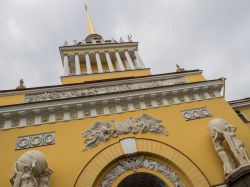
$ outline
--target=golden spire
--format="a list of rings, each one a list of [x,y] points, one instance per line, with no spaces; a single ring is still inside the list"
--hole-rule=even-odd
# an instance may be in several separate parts
[[[85,3],[84,5],[85,9],[85,17],[87,22],[88,32],[89,36],[91,34],[96,34],[92,21],[88,11],[88,7]]]

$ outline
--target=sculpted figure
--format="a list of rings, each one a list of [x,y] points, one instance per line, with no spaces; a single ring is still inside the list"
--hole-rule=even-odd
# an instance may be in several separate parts
[[[227,154],[222,144],[222,143],[224,139],[222,135],[219,133],[222,133],[215,128],[213,129],[215,134],[214,137],[212,134],[211,136],[214,146],[215,149],[223,163],[223,167],[225,176],[227,176],[231,174],[235,169],[235,164],[233,160],[229,154]]]
[[[130,34],[126,37],[128,37],[128,41],[131,42],[132,42],[132,34]]]
[[[26,87],[24,84],[24,83],[23,79],[20,79],[19,84],[16,89],[25,89]]]
[[[118,122],[114,122],[115,128],[113,135],[113,137],[116,137],[121,134],[127,134],[131,132],[132,130],[132,120],[130,119],[128,120],[124,123]]]
[[[240,163],[242,165],[249,164],[250,162],[249,156],[246,150],[242,141],[237,138],[235,132],[237,128],[238,127],[229,125],[225,127],[224,136],[228,144],[234,155]]]
[[[223,163],[224,172],[226,176],[230,175],[238,168],[243,165],[249,165],[250,161],[249,156],[245,148],[243,143],[237,138],[235,132],[237,128],[234,126],[228,124],[225,120],[217,118],[214,119],[209,122],[209,133],[213,142],[215,149]],[[223,145],[223,144],[224,139],[225,140],[234,156],[234,159],[230,156],[229,152],[226,151]],[[236,164],[238,163],[233,160],[237,160],[239,164],[238,167]]]
[[[152,132],[150,133],[161,134],[166,134],[167,136],[167,133],[164,128],[165,127],[161,124],[161,120],[156,119],[151,116],[147,115],[148,114],[143,114],[142,117],[138,118],[136,121],[137,126],[136,127],[139,133]]]
[[[122,43],[124,42],[124,41],[122,37],[121,36],[119,40],[121,44]]]
[[[101,142],[99,141],[106,141],[110,138],[112,131],[110,127],[111,124],[108,122],[104,123],[98,122],[96,122],[91,129],[83,133],[83,137],[85,138],[85,145],[84,150],[86,150],[92,148],[96,146]]]
[[[47,163],[45,159],[44,154],[39,151],[34,150],[26,152],[22,155],[21,156],[15,164],[14,169],[14,174],[10,180],[11,183],[13,187],[49,187],[50,185],[50,175],[52,174],[52,170],[48,168]]]

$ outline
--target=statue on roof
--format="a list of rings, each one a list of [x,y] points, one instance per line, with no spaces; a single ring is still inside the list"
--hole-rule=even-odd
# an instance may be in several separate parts
[[[176,68],[177,66],[176,72],[182,72],[186,70],[183,68],[181,68],[177,63]]]
[[[26,87],[24,84],[24,83],[23,79],[20,79],[19,84],[16,89],[25,89]]]
[[[131,42],[132,42],[132,34],[129,34],[128,37],[128,41]]]

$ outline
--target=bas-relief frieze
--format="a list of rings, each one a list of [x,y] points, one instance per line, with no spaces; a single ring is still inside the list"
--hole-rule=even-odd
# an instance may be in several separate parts
[[[50,133],[45,133],[41,134],[18,137],[16,147],[17,150],[23,149],[36,147],[50,145],[55,144],[55,132],[48,132]]]
[[[127,120],[128,121],[122,122],[118,122],[114,121],[108,122],[96,122],[91,128],[91,129],[84,132],[83,135],[85,145],[83,150],[85,151],[95,147],[101,143],[99,142],[106,141],[107,141],[112,138],[117,138],[119,135],[132,133],[133,134],[137,134],[150,133],[168,135],[168,134],[165,129],[165,128],[161,122],[161,120],[156,119],[149,115],[145,114],[141,115],[143,116],[137,117],[132,117]]]
[[[184,83],[186,83],[186,79],[183,77],[178,78],[165,80],[163,80],[154,81],[139,83],[134,83],[117,85],[104,87],[91,88],[81,89],[76,90],[76,89],[72,90],[62,91],[49,91],[40,93],[30,94],[26,94],[25,97],[25,102],[28,103],[42,101],[46,101],[60,99],[71,98],[84,96],[88,96],[102,94],[112,93],[126,91],[135,90],[165,86],[174,85]]]
[[[182,114],[186,121],[197,119],[204,118],[212,116],[211,114],[206,107],[202,107],[204,108],[193,109],[182,111]]]
[[[129,171],[134,171],[135,173],[137,169],[143,168],[153,170],[162,174],[176,187],[185,187],[185,185],[179,176],[172,170],[162,163],[159,162],[155,160],[146,158],[142,155],[143,156],[132,156],[122,159],[118,161],[118,165],[116,166],[107,173],[102,181],[100,185],[100,187],[111,187],[112,185],[118,177],[125,173]]]

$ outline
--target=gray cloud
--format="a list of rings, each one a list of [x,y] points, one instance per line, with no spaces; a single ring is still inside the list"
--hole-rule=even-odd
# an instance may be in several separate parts
[[[95,24],[97,32],[107,38],[113,37],[117,39],[121,36],[125,38],[128,33],[133,33],[133,39],[140,42],[139,47],[141,56],[147,67],[151,67],[152,73],[163,73],[175,71],[175,64],[179,64],[187,69],[203,69],[206,79],[213,79],[225,76],[227,80],[227,99],[235,99],[250,96],[249,78],[250,60],[250,0],[211,0],[207,1],[193,0],[172,1],[168,0],[149,1],[141,0],[134,1],[110,0],[101,1],[95,0],[89,0],[88,3],[92,18]],[[63,72],[58,48],[65,41],[82,40],[86,35],[85,21],[83,15],[83,2],[79,0],[74,1],[70,0],[0,0],[0,42],[1,46],[0,59],[0,89],[14,89],[21,77],[25,80],[25,84],[29,87],[60,84],[60,76]]]

